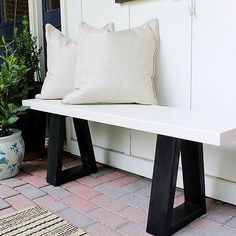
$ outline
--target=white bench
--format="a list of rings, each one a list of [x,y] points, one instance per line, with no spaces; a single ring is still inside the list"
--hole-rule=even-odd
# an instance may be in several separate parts
[[[206,212],[203,157],[203,143],[219,146],[232,141],[236,140],[236,119],[231,116],[227,116],[223,114],[217,114],[166,107],[143,105],[64,105],[58,100],[42,100],[33,99],[23,101],[23,105],[28,106],[32,109],[49,113],[51,118],[48,157],[48,167],[47,180],[50,184],[59,185],[68,181],[93,173],[97,171],[95,159],[89,130],[88,121],[93,121],[158,134],[152,183],[152,187],[147,227],[147,232],[156,235],[167,236],[181,228]],[[65,117],[73,117],[76,132],[81,154],[82,165],[62,172],[62,158],[63,144],[65,133]],[[183,204],[173,209],[176,182],[180,152],[181,153],[185,200]]]

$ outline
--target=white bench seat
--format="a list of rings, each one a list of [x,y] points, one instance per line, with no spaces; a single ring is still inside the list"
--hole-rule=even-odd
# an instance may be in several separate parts
[[[201,111],[188,110],[169,107],[150,105],[137,105],[135,104],[125,105],[68,105],[62,104],[60,100],[47,100],[32,99],[28,100],[24,100],[22,105],[29,106],[31,109],[55,114],[77,118],[113,125],[137,130],[174,137],[214,145],[219,146],[230,142],[236,140],[236,120],[233,116],[222,114],[212,113],[208,113]]]
[[[223,113],[212,113],[200,111],[187,110],[168,107],[144,105],[68,105],[62,104],[60,100],[42,100],[32,99],[23,101],[23,105],[28,106],[32,109],[49,113],[50,115],[50,125],[48,155],[47,182],[56,186],[74,179],[88,175],[97,171],[96,160],[94,155],[92,142],[89,130],[88,121],[92,121],[158,134],[155,157],[149,211],[148,215],[147,230],[150,234],[161,236],[168,236],[207,212],[206,211],[204,175],[203,148],[203,143],[220,146],[232,141],[236,140],[236,120],[232,115]],[[74,124],[81,155],[82,165],[66,170],[62,170],[63,146],[65,134],[65,117],[72,117]],[[173,209],[176,184],[180,153],[181,153],[185,201],[182,205]]]

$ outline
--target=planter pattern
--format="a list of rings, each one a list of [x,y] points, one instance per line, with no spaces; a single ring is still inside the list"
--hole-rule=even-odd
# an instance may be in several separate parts
[[[23,138],[20,136],[21,132],[20,131],[16,131],[9,140],[5,141],[2,142],[0,137],[0,179],[4,179],[12,177],[19,173],[21,164],[23,160],[25,147]]]

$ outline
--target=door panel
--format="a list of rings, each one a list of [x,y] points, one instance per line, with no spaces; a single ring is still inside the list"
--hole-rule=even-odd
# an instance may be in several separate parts
[[[43,25],[47,24],[48,23],[52,24],[55,27],[60,30],[61,30],[61,23],[60,6],[60,0],[44,0],[42,1],[43,15]]]

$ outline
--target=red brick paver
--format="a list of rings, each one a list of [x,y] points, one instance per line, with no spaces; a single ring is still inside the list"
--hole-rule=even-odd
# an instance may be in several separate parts
[[[67,208],[69,207],[65,204],[58,201],[52,197],[48,195],[41,197],[34,200],[35,203],[50,210],[54,212],[57,212]]]
[[[4,209],[0,211],[0,216],[2,216],[12,213],[16,211],[13,207],[9,207],[9,208]]]
[[[129,206],[127,204],[113,198],[103,194],[91,199],[91,203],[92,202],[97,205],[103,208],[116,212],[118,212]]]
[[[24,196],[20,194],[6,199],[5,199],[10,205],[11,203],[11,206],[17,210],[21,210],[26,208],[34,206],[35,204],[30,200]]]
[[[4,199],[18,194],[20,193],[6,185],[0,185],[0,198]]]
[[[98,178],[99,180],[105,182],[109,182],[113,180],[118,179],[122,177],[126,176],[126,174],[120,171],[115,171],[115,172],[107,174],[107,175],[102,176]]]
[[[88,176],[85,177],[84,177],[80,179],[77,180],[78,182],[85,185],[89,187],[94,187],[98,185],[102,184],[106,181],[101,179]]]
[[[145,226],[142,226],[134,222],[128,222],[128,223],[121,226],[117,231],[118,232],[123,235],[128,236],[146,236],[151,235],[145,232]]]
[[[183,202],[184,204],[184,199],[185,201],[184,196],[185,195],[181,195],[176,198],[175,199],[174,203],[174,207],[176,207],[182,204]]]
[[[71,192],[78,196],[88,200],[97,196],[101,194],[100,193],[93,189],[78,183],[72,186],[67,187],[66,189]]]
[[[97,223],[95,224],[94,224],[86,228],[85,230],[89,235],[104,236],[121,236],[121,234],[119,234],[111,229],[101,224]]]
[[[134,221],[140,224],[146,224],[147,220],[147,213],[144,211],[143,210],[131,207],[129,207],[119,212],[119,216],[120,215],[130,220],[130,221]]]
[[[107,226],[108,227],[114,229],[114,230],[120,226],[126,223],[128,223],[128,220],[120,216],[119,215],[107,210],[100,208],[98,208],[88,213],[87,216],[88,216],[96,221],[97,221],[102,224]]]
[[[49,185],[44,178],[42,178],[38,176],[28,176],[24,178],[23,176],[22,180],[24,181],[39,188]]]
[[[135,182],[138,181],[138,178],[133,176],[127,176],[120,178],[112,181],[111,183],[112,185],[121,187]]]
[[[71,196],[63,199],[62,202],[66,204],[70,207],[81,213],[86,213],[97,208],[98,207],[94,204],[84,199],[77,196]]]

